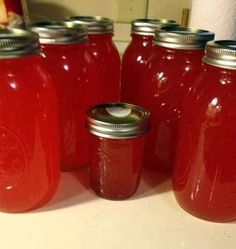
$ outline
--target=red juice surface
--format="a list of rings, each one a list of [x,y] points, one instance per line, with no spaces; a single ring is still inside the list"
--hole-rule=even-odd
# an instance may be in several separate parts
[[[73,44],[44,44],[42,45],[44,61],[50,71],[55,78],[57,95],[58,96],[59,108],[60,135],[61,139],[61,166],[63,171],[67,171],[86,166],[88,162],[88,133],[84,126],[85,122],[85,114],[88,108],[103,101],[103,95],[101,82],[97,66],[89,54],[87,45],[83,43],[77,43]]]
[[[58,126],[58,118],[57,114],[55,89],[48,74],[44,69],[42,65],[42,59],[37,55],[8,59],[0,59],[1,90],[0,97],[0,138],[1,142],[0,153],[1,157],[0,164],[0,210],[7,212],[21,212],[40,207],[51,198],[55,191],[59,180],[59,149]]]
[[[90,143],[90,155],[91,155],[89,168],[90,174],[90,183],[93,189],[99,196],[110,199],[126,199],[134,194],[138,186],[140,181],[142,165],[143,161],[144,143],[144,136],[136,138],[124,139],[113,139],[103,138],[91,135]]]
[[[176,159],[173,175],[173,186],[176,198],[180,205],[186,210],[194,215],[204,219],[221,222],[230,221],[236,219],[236,156],[235,152],[236,144],[236,74],[235,70],[223,69],[212,66],[206,65],[204,71],[199,78],[194,87],[184,101],[179,134],[179,140],[177,148]]]
[[[122,60],[121,83],[121,99],[122,101],[134,104],[138,104],[137,96],[138,92],[139,85],[140,85],[145,71],[145,67],[152,54],[153,50],[153,42],[154,36],[132,34],[132,40],[125,51]]]
[[[89,34],[89,45],[90,51],[95,59],[96,64],[99,66],[99,70],[102,76],[103,89],[102,94],[103,92],[103,102],[114,102],[119,100],[120,96],[120,70],[121,65],[119,53],[112,39],[112,34]]]
[[[164,172],[171,172],[172,170],[177,140],[177,136],[180,116],[182,108],[183,97],[187,94],[189,88],[194,80],[198,75],[201,69],[201,60],[204,52],[203,49],[193,50],[172,49],[159,46],[154,46],[154,52],[147,65],[143,80],[140,85],[138,95],[138,104],[149,110],[151,113],[151,130],[147,136],[147,142],[145,150],[144,163],[145,166],[150,168]]]

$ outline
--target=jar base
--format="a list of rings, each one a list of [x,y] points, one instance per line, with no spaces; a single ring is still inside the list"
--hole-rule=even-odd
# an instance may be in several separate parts
[[[130,198],[135,194],[136,190],[131,194],[124,196],[115,197],[109,196],[102,194],[99,192],[93,189],[93,191],[97,196],[106,200],[115,201],[121,201],[126,200]]]
[[[221,219],[219,218],[209,217],[202,215],[200,215],[197,213],[188,209],[175,197],[176,200],[180,207],[189,214],[199,219],[204,220],[209,222],[218,223],[227,223],[234,222],[236,220],[236,216],[231,218],[227,218]]]

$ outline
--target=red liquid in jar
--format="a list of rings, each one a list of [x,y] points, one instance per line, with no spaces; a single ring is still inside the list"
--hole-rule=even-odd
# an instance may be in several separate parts
[[[0,59],[1,88],[0,99],[0,145],[0,210],[7,212],[21,212],[37,208],[44,204],[51,198],[55,191],[59,180],[59,149],[58,126],[58,121],[55,90],[52,84],[49,76],[43,67],[41,58],[37,55],[32,55],[24,57],[8,59]]]
[[[102,76],[103,92],[102,90],[103,96],[103,102],[114,102],[119,100],[120,96],[120,69],[121,65],[119,53],[112,39],[112,34],[89,34],[89,47],[92,54],[95,59],[96,63],[99,67],[99,70]]]
[[[126,199],[134,194],[139,184],[141,175],[143,159],[144,143],[144,136],[136,138],[124,139],[113,139],[103,138],[91,135],[90,146],[90,155],[91,155],[89,168],[90,174],[90,183],[93,189],[99,196],[110,199]]]
[[[222,222],[230,221],[236,219],[236,156],[235,152],[236,144],[236,79],[236,74],[235,70],[224,69],[206,65],[204,71],[196,82],[196,86],[185,99],[183,106],[177,150],[176,159],[173,176],[173,186],[176,198],[180,205],[186,210],[194,215],[204,219]]]
[[[153,42],[154,36],[146,35],[147,36],[132,34],[132,40],[125,51],[122,60],[121,83],[121,100],[129,103],[138,104],[137,96],[138,92],[139,84],[140,86],[145,71],[145,67],[153,52]]]
[[[201,69],[201,60],[204,52],[203,49],[193,50],[184,50],[172,49],[159,46],[154,46],[154,51],[152,56],[146,67],[144,78],[139,87],[138,100],[138,104],[149,110],[151,113],[151,130],[147,136],[147,142],[145,150],[144,163],[147,167],[164,172],[171,172],[172,170],[175,153],[179,123],[182,107],[183,98],[187,93],[190,86],[193,81],[198,75]]]
[[[102,86],[97,66],[89,54],[87,45],[83,43],[76,43],[74,44],[44,44],[42,45],[44,61],[55,79],[59,105],[60,136],[61,138],[61,166],[63,171],[67,171],[86,166],[88,162],[88,133],[84,126],[85,122],[85,115],[88,108],[96,104],[101,103],[104,99],[102,90]]]

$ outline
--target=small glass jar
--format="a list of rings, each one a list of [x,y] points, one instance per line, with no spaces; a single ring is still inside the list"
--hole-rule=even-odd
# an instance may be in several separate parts
[[[175,155],[179,122],[182,108],[182,102],[189,89],[201,71],[202,65],[202,58],[204,54],[204,49],[206,42],[214,38],[214,34],[208,31],[183,28],[168,28],[156,31],[155,43],[152,56],[147,64],[143,79],[138,89],[138,104],[149,110],[152,115],[151,119],[152,129],[147,137],[147,145],[145,149],[145,166],[161,172],[171,173],[172,171]]]
[[[153,42],[155,34],[155,30],[157,29],[175,26],[179,26],[179,24],[172,20],[164,19],[137,19],[131,22],[131,33],[132,39],[125,51],[122,59],[121,82],[121,100],[133,104],[137,104],[137,96],[138,88],[143,76],[147,62],[150,58],[153,52]]]
[[[49,75],[45,69],[42,59],[39,54],[39,42],[37,34],[27,31],[16,29],[0,29],[0,73],[1,77],[0,86],[1,89],[0,94],[0,114],[1,112],[0,124],[0,210],[6,212],[22,212],[37,208],[46,203],[53,195],[58,185],[60,171],[59,162],[59,145],[57,108],[56,95],[53,83]]]
[[[120,100],[120,78],[121,62],[119,53],[112,39],[114,31],[114,23],[112,19],[102,17],[94,16],[75,16],[70,18],[70,22],[71,21],[78,24],[86,25],[88,29],[89,45],[90,50],[92,55],[99,67],[100,72],[102,73],[103,91],[103,102],[112,102]]]
[[[63,171],[69,171],[86,166],[88,162],[88,133],[84,126],[87,109],[103,101],[102,91],[103,87],[97,65],[92,57],[91,57],[87,43],[87,31],[86,27],[76,24],[61,22],[47,22],[36,23],[31,26],[31,30],[39,34],[44,62],[55,81],[58,99],[60,128],[61,146],[61,167]]]
[[[145,140],[145,135],[149,128],[149,112],[137,106],[125,103],[110,103],[97,106],[89,110],[87,116],[87,128],[91,134],[90,143],[90,158],[89,171],[91,186],[96,194],[104,198],[116,200],[125,199],[133,195],[138,187],[140,180],[143,160],[143,156]]]
[[[173,186],[178,203],[186,210],[192,214],[200,218],[217,222],[228,222],[236,219],[236,155],[235,151],[236,145],[236,47],[236,41],[213,41],[207,43],[205,55],[203,59],[204,65],[202,72],[198,77],[195,85],[185,99],[183,104],[183,108],[180,125],[179,138],[176,156],[176,161],[173,174]]]

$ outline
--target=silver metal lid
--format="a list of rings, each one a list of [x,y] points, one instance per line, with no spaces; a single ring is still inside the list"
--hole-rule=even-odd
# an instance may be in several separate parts
[[[119,139],[131,138],[140,136],[145,133],[150,129],[150,113],[142,108],[138,106],[126,103],[120,103],[116,102],[114,103],[110,103],[99,105],[89,110],[87,114],[87,120],[86,125],[88,130],[94,135],[106,138]]]
[[[32,32],[25,30],[17,29],[13,29],[3,28],[5,29],[0,29],[0,58],[12,58],[35,54],[40,52],[39,51],[40,46],[39,43],[39,39],[38,35]]]
[[[131,22],[131,30],[132,34],[145,35],[154,36],[155,34],[156,29],[159,29],[167,27],[178,27],[180,26],[176,21],[167,19],[136,19]]]
[[[91,34],[98,34],[109,33],[113,33],[114,31],[114,21],[108,18],[97,16],[73,16],[69,18],[69,20],[77,24],[82,24],[87,26],[88,28],[88,33]]]
[[[40,39],[40,43],[45,44],[61,44],[76,43],[83,42],[87,40],[87,30],[86,26],[81,25],[69,22],[61,21],[41,21],[43,22],[38,22],[33,24],[29,26],[29,29],[34,32],[39,34]]]
[[[204,30],[188,28],[174,27],[169,27],[160,30],[156,30],[154,43],[161,46],[170,48],[181,49],[191,49],[191,50],[204,48],[207,42],[214,39],[214,33]]]
[[[216,41],[211,41],[207,43],[205,51],[205,55],[203,58],[203,62],[204,62],[211,65],[224,68],[236,70],[236,40],[220,40]]]

